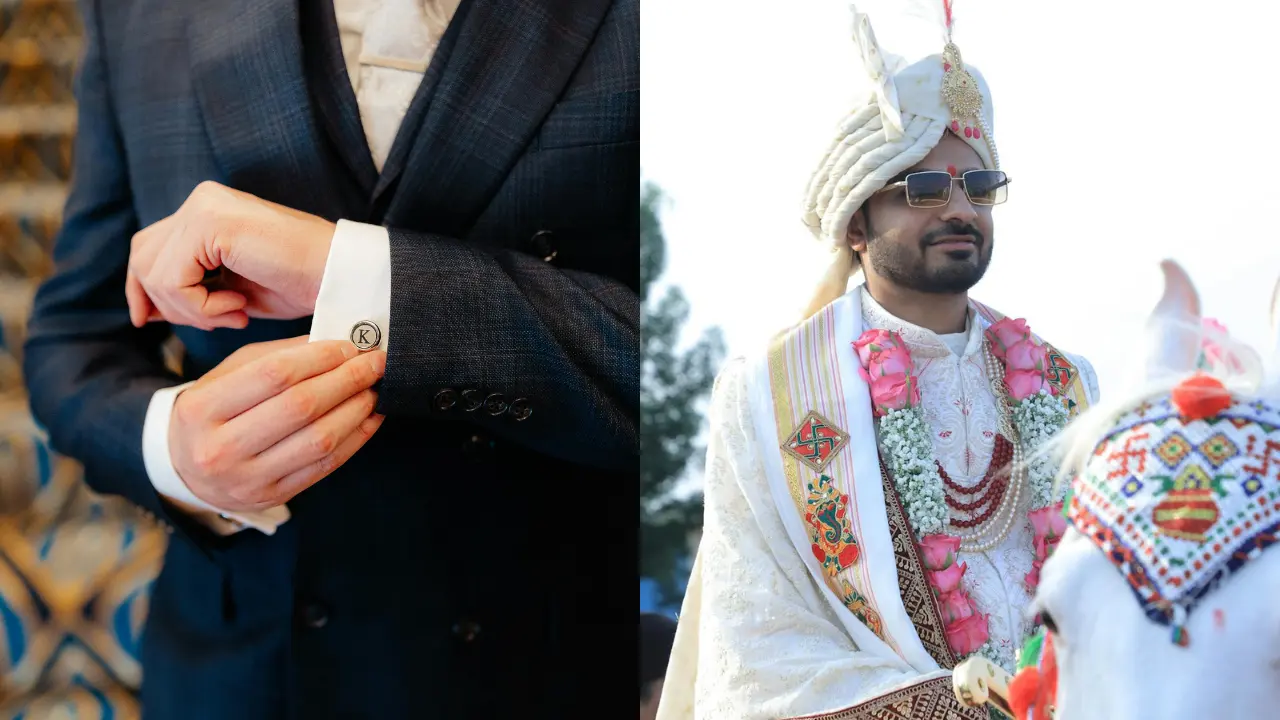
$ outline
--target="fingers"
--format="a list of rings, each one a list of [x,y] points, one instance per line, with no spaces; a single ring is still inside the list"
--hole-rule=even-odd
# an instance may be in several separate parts
[[[199,404],[212,421],[225,422],[266,400],[276,396],[300,382],[338,367],[359,353],[353,344],[346,341],[318,341],[268,354],[234,370],[214,382],[204,384],[197,390],[200,394]]]
[[[248,300],[242,293],[226,290],[216,290],[211,292],[202,285],[175,289],[171,292],[177,299],[161,297],[158,303],[153,301],[135,275],[130,270],[126,278],[126,296],[128,303],[131,323],[137,328],[154,321],[168,321],[208,330],[220,327],[242,329],[248,324],[248,315],[243,310]],[[195,308],[194,313],[186,308]]]
[[[332,453],[283,477],[276,485],[277,494],[290,499],[325,477],[344,464],[362,447],[368,442],[380,427],[384,419],[383,415],[369,415],[339,445]]]
[[[141,283],[131,268],[127,271],[125,291],[131,325],[140,328],[146,324],[149,318],[156,314],[156,310]]]
[[[248,324],[248,315],[242,311],[248,300],[241,293],[225,290],[210,291],[205,286],[197,284],[184,287],[175,287],[153,299],[163,316],[172,323],[187,325],[205,330],[221,327],[240,329]]]
[[[290,348],[302,346],[309,342],[309,334],[278,340],[253,343],[243,346],[200,378],[206,382],[212,381],[246,365],[251,362],[276,352]]]
[[[235,315],[247,322],[247,318],[244,313],[236,312],[242,310],[248,301],[244,295],[233,291],[224,290],[206,291],[206,295],[203,304],[200,309],[203,316],[213,321],[219,320],[222,315]],[[229,316],[226,321],[232,321]]]
[[[385,352],[375,351],[349,360],[337,368],[302,381],[228,421],[218,432],[238,456],[256,455],[307,426],[317,422],[334,408],[371,387],[381,376],[385,367]],[[334,442],[327,447],[326,454],[340,438],[327,435],[322,437]],[[373,410],[371,405],[364,413],[366,417]]]
[[[248,322],[248,316],[242,311],[248,300],[243,294],[214,288],[212,293],[205,283],[206,267],[213,260],[201,255],[191,256],[190,242],[182,242],[184,235],[189,231],[188,224],[175,213],[134,234],[132,239],[129,265],[126,281],[126,297],[129,306],[131,322],[138,328],[150,321],[162,320],[208,330],[220,327],[243,328]]]
[[[381,416],[371,415],[376,403],[376,392],[365,390],[345,400],[314,422],[303,427],[266,449],[250,465],[252,473],[271,478],[280,478],[276,491],[277,495],[290,497],[331,472],[348,459],[366,442],[381,422]],[[286,483],[291,487],[288,491],[279,485]]]

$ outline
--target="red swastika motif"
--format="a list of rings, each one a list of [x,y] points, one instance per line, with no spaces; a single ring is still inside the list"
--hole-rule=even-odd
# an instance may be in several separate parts
[[[1270,439],[1266,439],[1264,448],[1261,454],[1256,453],[1257,438],[1250,434],[1247,445],[1247,453],[1251,458],[1260,461],[1260,465],[1243,465],[1242,469],[1263,479],[1270,477],[1272,472],[1270,465],[1274,461],[1280,466],[1280,456],[1275,455],[1280,449],[1280,443]],[[1279,469],[1276,474],[1280,474]]]
[[[817,472],[822,472],[835,456],[848,443],[848,435],[817,413],[810,411],[802,421],[799,427],[782,445],[783,450]]]
[[[1138,476],[1145,472],[1145,466],[1147,451],[1145,445],[1134,447],[1140,441],[1145,441],[1149,438],[1149,434],[1144,432],[1130,435],[1125,439],[1123,448],[1110,453],[1107,459],[1112,463],[1112,467],[1107,476],[1108,480]],[[1135,461],[1136,469],[1130,469],[1130,460]]]

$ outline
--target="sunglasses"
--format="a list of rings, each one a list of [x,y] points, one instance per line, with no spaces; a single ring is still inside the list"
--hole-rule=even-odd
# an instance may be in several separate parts
[[[905,187],[908,206],[919,208],[935,208],[947,205],[950,201],[953,184],[960,183],[970,203],[976,206],[993,206],[1006,202],[1010,180],[1002,170],[969,170],[957,178],[946,171],[922,171],[908,174],[903,181],[892,183],[884,187],[881,192],[889,191],[901,187]]]

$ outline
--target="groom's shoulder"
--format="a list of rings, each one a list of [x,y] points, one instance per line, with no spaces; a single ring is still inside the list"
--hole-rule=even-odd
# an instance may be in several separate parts
[[[1024,319],[1034,339],[1045,346],[1049,351],[1048,359],[1050,367],[1056,374],[1056,384],[1064,387],[1070,384],[1078,378],[1090,403],[1096,402],[1099,394],[1097,375],[1092,363],[1082,354],[1069,351],[1038,331],[1034,318]],[[1006,315],[975,300],[974,305],[988,325],[1022,316]]]
[[[1097,378],[1095,370],[1090,360],[1082,354],[1070,351],[1033,330],[1032,335],[1049,349],[1048,361],[1051,369],[1056,369],[1067,376],[1058,378],[1062,384],[1066,385],[1078,377],[1083,385],[1090,403],[1097,402]],[[1028,323],[1034,329],[1034,324]]]

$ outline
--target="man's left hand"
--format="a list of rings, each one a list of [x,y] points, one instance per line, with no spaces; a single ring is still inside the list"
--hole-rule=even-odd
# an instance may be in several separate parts
[[[133,235],[125,290],[132,324],[137,327],[160,320],[207,330],[220,327],[243,328],[250,318],[293,319],[312,315],[336,225],[332,222],[211,182],[201,183],[175,213]],[[222,269],[222,277],[213,283],[204,282],[207,272]]]

